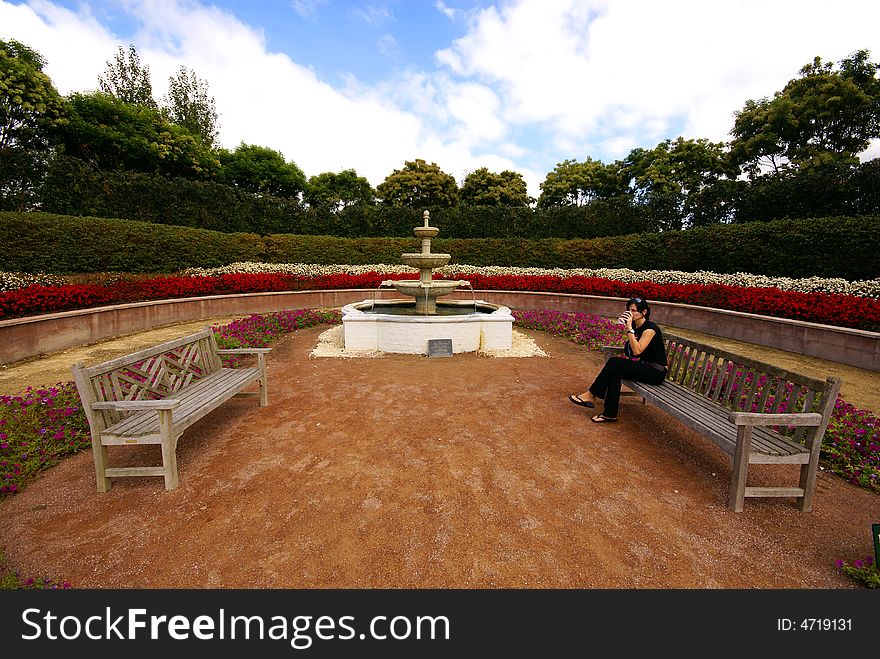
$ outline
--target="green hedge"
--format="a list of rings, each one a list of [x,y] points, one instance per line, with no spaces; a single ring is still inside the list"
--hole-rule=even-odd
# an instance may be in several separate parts
[[[231,234],[192,228],[150,224],[141,222],[88,217],[75,217],[38,213],[0,212],[0,269],[15,272],[42,272],[64,274],[92,272],[127,272],[144,273],[171,272],[190,266],[214,267],[238,261],[260,260],[263,242],[259,236],[249,233]]]
[[[880,215],[857,217],[836,217],[712,226],[687,230],[589,239],[557,239],[490,238],[474,239],[438,238],[431,243],[433,252],[451,254],[453,263],[479,266],[500,265],[523,267],[669,269],[688,271],[708,270],[723,273],[743,272],[794,277],[840,277],[851,280],[876,278],[880,273]],[[42,213],[0,212],[0,269],[7,271],[65,273],[98,272],[172,272],[192,266],[212,267],[239,261],[261,261],[273,263],[363,264],[401,264],[400,254],[420,251],[420,241],[415,238],[345,238],[313,235],[228,233],[123,220],[65,216]]]

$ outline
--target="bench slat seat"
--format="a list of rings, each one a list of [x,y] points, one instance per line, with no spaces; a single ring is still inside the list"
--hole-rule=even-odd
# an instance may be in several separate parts
[[[173,410],[173,429],[180,432],[232,397],[242,389],[259,379],[259,368],[242,368],[240,369],[223,369],[175,394],[174,398],[180,401],[180,406]],[[127,443],[161,443],[159,417],[154,411],[146,410],[135,413],[105,429],[103,433],[106,445],[114,438],[121,440],[155,436],[157,441],[124,442]]]
[[[842,383],[839,377],[830,377],[823,381],[771,365],[699,342],[664,333],[668,363],[666,380],[658,386],[623,379],[622,384],[633,392],[715,443],[732,460],[733,468],[728,505],[735,512],[742,512],[745,497],[796,497],[799,510],[811,511],[822,438],[828,423]],[[746,487],[748,464],[801,464],[798,487]],[[622,348],[607,346],[602,349],[607,358],[622,354]]]
[[[82,364],[74,364],[71,369],[89,422],[98,492],[106,492],[110,487],[110,478],[124,476],[164,476],[166,490],[174,489],[178,483],[176,449],[178,440],[186,429],[232,397],[259,397],[259,406],[269,405],[265,356],[271,349],[265,348],[218,349],[213,329],[208,327],[201,331],[87,368]],[[160,444],[162,453],[162,466],[109,467],[107,447],[129,444]],[[256,355],[257,366],[234,368],[222,368],[221,355]],[[254,383],[259,385],[258,391],[244,391]]]
[[[657,387],[636,382],[628,382],[629,387],[648,401],[676,417],[692,420],[695,430],[703,431],[729,455],[735,450],[737,434],[736,426],[729,422],[727,412],[705,399],[696,398],[692,392],[673,383],[667,381]],[[790,463],[802,464],[809,461],[809,450],[803,445],[762,427],[755,427],[752,436],[752,450],[767,457],[767,462]]]

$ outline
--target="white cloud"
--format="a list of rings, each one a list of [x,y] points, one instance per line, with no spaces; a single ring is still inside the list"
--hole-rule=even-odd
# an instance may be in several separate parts
[[[98,89],[98,76],[104,72],[106,62],[114,56],[118,47],[123,44],[89,13],[78,14],[42,0],[38,0],[25,5],[14,5],[0,1],[0,38],[14,38],[37,50],[47,61],[46,71],[60,93],[67,94],[76,91],[90,91]],[[76,51],[72,52],[71,44],[76,44]]]
[[[380,27],[395,20],[393,12],[386,5],[366,5],[365,7],[355,9],[353,13],[357,16],[361,18],[364,22],[373,27]]]
[[[550,124],[561,144],[576,140],[585,144],[621,139],[619,135],[636,131],[651,141],[640,146],[651,147],[680,127],[687,137],[727,141],[734,114],[748,99],[772,95],[816,55],[835,62],[863,46],[880,53],[880,4],[848,0],[799,2],[795,11],[790,3],[743,0],[723,4],[698,0],[655,1],[561,0],[550,3],[540,0],[522,0],[485,8],[471,17],[468,33],[435,55],[439,64],[461,79],[477,78],[499,90],[506,120],[516,125]]]
[[[452,21],[456,17],[457,11],[453,8],[449,7],[441,0],[437,0],[434,5],[437,10],[443,14]]]
[[[310,18],[316,15],[321,6],[326,5],[330,0],[291,0],[291,8],[299,15],[303,18]]]
[[[399,47],[397,41],[392,34],[386,33],[381,36],[377,42],[377,48],[382,55],[389,58],[393,58],[399,53]]]

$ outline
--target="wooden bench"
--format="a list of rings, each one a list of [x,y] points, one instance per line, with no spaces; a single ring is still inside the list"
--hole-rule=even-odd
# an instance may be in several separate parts
[[[649,385],[623,379],[624,386],[714,442],[731,458],[733,467],[729,497],[729,509],[742,512],[745,497],[796,497],[800,511],[811,511],[815,487],[821,443],[841,386],[841,378],[831,377],[822,381],[664,332],[668,362],[667,379],[660,385]],[[746,482],[748,464],[801,464],[798,487],[747,487]],[[622,354],[622,349],[608,346],[602,349],[607,357]]]
[[[87,368],[81,362],[72,366],[73,375],[90,427],[98,492],[106,492],[110,486],[110,478],[126,476],[164,476],[166,490],[174,489],[178,483],[176,452],[177,441],[185,429],[234,396],[259,396],[261,407],[268,403],[265,355],[269,348],[219,350],[211,327],[202,331]],[[161,444],[162,466],[108,467],[108,445]],[[240,355],[256,354],[257,366],[238,368],[223,368],[220,355]],[[259,391],[241,391],[255,382],[259,382]]]

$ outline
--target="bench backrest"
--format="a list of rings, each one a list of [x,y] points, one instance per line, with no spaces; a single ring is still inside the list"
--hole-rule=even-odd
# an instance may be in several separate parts
[[[171,397],[177,391],[221,369],[221,362],[212,328],[209,327],[196,333],[152,347],[87,368],[75,364],[74,371],[80,395],[89,413],[90,402],[164,399]],[[104,427],[124,418],[124,413],[102,409],[99,413],[102,417]]]
[[[732,411],[775,413],[817,412],[821,414],[826,424],[833,410],[841,383],[840,378],[830,377],[824,381],[810,377],[681,337],[665,333],[669,371],[666,378],[703,396]],[[799,440],[804,436],[807,428],[801,427],[791,433]]]

